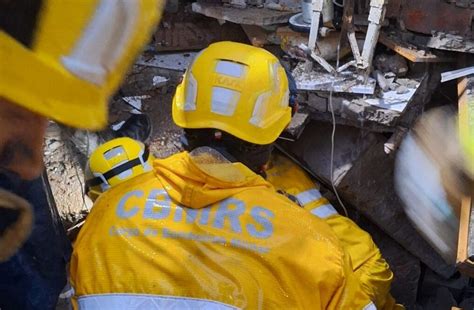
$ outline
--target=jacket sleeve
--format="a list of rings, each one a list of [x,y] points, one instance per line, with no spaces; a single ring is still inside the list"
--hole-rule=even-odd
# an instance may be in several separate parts
[[[284,157],[283,156],[274,157],[274,166],[269,174],[269,180],[276,188],[295,198],[299,205],[308,211],[311,215],[319,218],[326,222],[339,240],[346,253],[352,267],[353,274],[360,283],[361,288],[370,298],[378,309],[391,309],[395,307],[395,301],[390,294],[390,288],[393,278],[393,274],[370,235],[362,229],[350,219],[344,216],[340,215],[327,199],[322,196],[319,190],[319,186],[299,167]]]
[[[331,228],[340,241],[342,246],[348,254],[353,270],[354,275],[359,280],[361,287],[370,297],[378,309],[384,309],[386,305],[390,308],[394,304],[393,299],[390,294],[390,288],[393,276],[389,266],[382,256],[379,250],[368,233],[363,230],[349,218],[339,215],[337,212],[325,198],[321,197],[315,201],[304,206],[310,213],[324,220]]]

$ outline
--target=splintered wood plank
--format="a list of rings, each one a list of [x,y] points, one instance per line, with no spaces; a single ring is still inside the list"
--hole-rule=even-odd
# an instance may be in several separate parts
[[[436,55],[426,51],[420,51],[415,48],[410,48],[409,46],[393,37],[389,37],[389,36],[382,32],[381,32],[379,36],[379,42],[391,49],[402,56],[413,62],[444,62],[453,61],[453,59],[444,57],[440,57]]]
[[[465,262],[468,258],[469,229],[470,224],[471,212],[471,207],[472,205],[470,197],[463,197],[462,202],[460,216],[460,222],[458,240],[457,260],[457,264],[461,264]]]
[[[460,212],[460,219],[458,243],[457,260],[456,258],[457,267],[461,273],[473,277],[474,275],[474,262],[471,260],[473,248],[473,232],[471,228],[473,227],[472,219],[472,197],[463,197]],[[465,77],[458,80],[458,102],[459,124],[461,131],[471,126],[470,115],[472,112],[469,107],[474,99],[471,95],[472,94],[468,89],[473,86],[469,77]]]

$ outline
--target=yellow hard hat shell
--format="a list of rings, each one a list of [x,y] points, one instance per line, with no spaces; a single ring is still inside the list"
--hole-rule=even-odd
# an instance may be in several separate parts
[[[198,54],[184,76],[183,81],[177,88],[173,101],[172,113],[174,122],[179,126],[185,128],[213,128],[221,130],[254,144],[268,144],[274,142],[289,123],[291,118],[291,109],[289,105],[289,93],[287,76],[284,69],[277,58],[266,50],[248,45],[232,42],[219,42],[211,45]]]
[[[103,192],[108,189],[145,172],[151,171],[154,158],[144,144],[130,138],[124,137],[111,140],[97,147],[91,155],[87,164],[86,171],[87,189],[89,197],[94,200]]]
[[[77,1],[55,0],[42,0],[36,5],[10,4],[12,14],[26,15],[30,16],[19,22],[24,22],[28,36],[19,36],[15,29],[18,25],[0,27],[0,96],[31,111],[71,126],[89,129],[99,129],[105,125],[107,120],[107,108],[109,96],[115,91],[127,69],[149,38],[152,30],[158,19],[163,5],[164,0],[115,0],[83,0]]]

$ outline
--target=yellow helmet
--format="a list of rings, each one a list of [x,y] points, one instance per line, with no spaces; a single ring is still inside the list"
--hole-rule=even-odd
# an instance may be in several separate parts
[[[195,60],[185,74],[182,82],[177,88],[173,101],[172,113],[174,122],[182,128],[213,128],[221,130],[248,142],[256,144],[269,144],[275,141],[291,120],[291,109],[289,105],[289,95],[288,80],[284,69],[277,58],[266,50],[248,45],[232,42],[220,42],[211,45],[196,56]]]
[[[160,15],[164,0],[80,0],[75,1],[57,0],[32,1],[0,1],[0,96],[27,109],[71,126],[89,129],[99,129],[107,123],[107,99],[115,90],[129,66],[148,39]]]
[[[91,155],[87,164],[86,171],[86,188],[88,196],[94,201],[99,195],[111,187],[121,183],[136,176],[151,170],[154,158],[144,144],[138,141],[125,137],[111,140],[97,147]]]

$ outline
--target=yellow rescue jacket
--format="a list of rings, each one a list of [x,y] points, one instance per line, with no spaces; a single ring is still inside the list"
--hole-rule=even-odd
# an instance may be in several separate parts
[[[267,180],[274,186],[276,190],[288,195],[311,214],[325,221],[331,228],[350,257],[354,273],[362,285],[362,288],[379,309],[388,309],[397,308],[395,301],[389,293],[393,275],[389,267],[369,234],[360,228],[349,218],[339,215],[329,201],[320,194],[319,187],[299,166],[283,155],[277,153],[272,155],[270,167],[267,171]]]
[[[260,309],[376,309],[352,272],[352,266],[337,238],[326,223],[316,217],[308,216],[307,211],[294,205],[291,201],[276,193],[270,184],[240,163],[216,163],[184,153],[180,153],[154,162],[154,171],[136,177],[114,187],[100,196],[96,202],[76,241],[70,269],[71,281],[75,291],[74,305],[82,309],[99,307],[118,309],[193,308],[232,309],[237,308]]]

